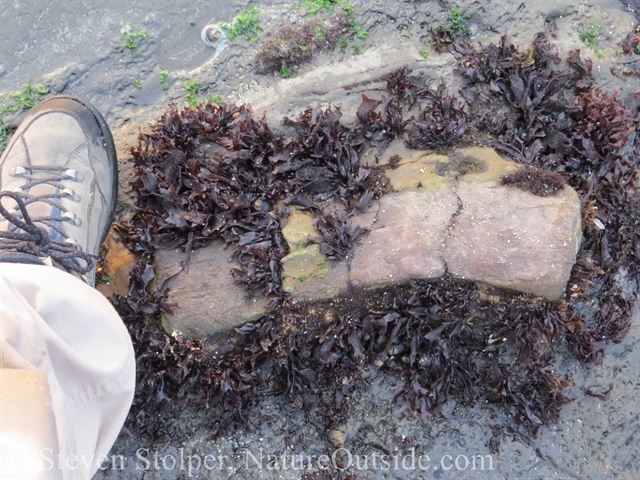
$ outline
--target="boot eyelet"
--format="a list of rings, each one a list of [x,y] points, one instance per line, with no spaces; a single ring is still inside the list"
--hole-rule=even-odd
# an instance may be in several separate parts
[[[75,246],[79,245],[78,244],[77,240],[74,238],[67,238],[63,240],[65,241],[64,242],[71,244]]]
[[[62,218],[73,224],[74,226],[79,227],[82,223],[82,222],[74,213],[70,212],[64,212],[66,213],[62,214]]]
[[[11,167],[9,170],[9,175],[12,176],[18,176],[23,175],[28,173],[28,171],[25,167],[19,166],[14,166],[16,167]]]
[[[78,203],[81,201],[80,196],[75,193],[72,189],[67,188],[62,191],[62,193],[66,194],[67,198],[71,199],[73,202]]]
[[[69,169],[64,172],[64,175],[70,179],[74,180],[78,182],[82,182],[84,179],[84,175],[80,172],[76,170],[70,169]]]

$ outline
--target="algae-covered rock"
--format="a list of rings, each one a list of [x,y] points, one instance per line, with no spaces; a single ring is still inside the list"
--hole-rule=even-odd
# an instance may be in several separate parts
[[[290,254],[282,260],[283,270],[283,287],[286,292],[290,293],[294,300],[317,300],[331,298],[345,291],[347,287],[348,277],[347,263],[343,261],[331,262],[320,251],[318,245],[313,244],[302,250]]]
[[[455,151],[451,156],[429,154],[407,161],[400,161],[398,167],[387,172],[392,185],[398,192],[381,198],[375,225],[360,247],[356,248],[350,274],[351,283],[369,288],[390,284],[404,283],[412,279],[434,280],[447,272],[454,277],[541,296],[551,300],[559,298],[566,287],[579,248],[581,235],[580,204],[577,194],[568,186],[551,196],[541,197],[500,183],[501,177],[520,168],[516,163],[503,159],[492,148],[472,147]]]
[[[283,289],[290,294],[296,300],[308,299],[315,300],[331,298],[341,293],[346,289],[348,277],[346,262],[334,262],[328,259],[321,253],[318,244],[312,244],[305,246],[308,237],[318,237],[319,233],[314,228],[314,217],[307,213],[295,211],[290,216],[282,232],[289,245],[291,253],[282,259],[282,269]]]
[[[314,227],[314,217],[308,213],[294,210],[288,218],[285,225],[282,229],[282,233],[290,248],[290,252],[294,252],[305,248],[304,246],[309,236],[313,237],[318,235],[318,233]]]
[[[386,174],[390,181],[391,185],[395,191],[401,191],[410,188],[421,188],[435,192],[449,182],[446,177],[436,174],[437,164],[449,161],[449,157],[439,154],[427,154],[408,162],[401,162],[398,168],[387,170]]]

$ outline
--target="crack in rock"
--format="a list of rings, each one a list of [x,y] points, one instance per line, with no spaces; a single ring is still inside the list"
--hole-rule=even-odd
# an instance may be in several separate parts
[[[445,275],[449,274],[448,266],[446,260],[444,256],[444,251],[448,243],[450,236],[450,234],[453,229],[455,225],[456,219],[460,214],[464,207],[462,200],[457,193],[457,180],[455,184],[450,190],[456,197],[457,201],[457,209],[450,218],[450,221],[443,234],[444,238],[444,241],[438,253],[443,265]]]

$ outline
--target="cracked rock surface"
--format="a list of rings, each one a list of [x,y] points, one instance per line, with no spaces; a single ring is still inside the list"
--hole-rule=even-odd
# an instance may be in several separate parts
[[[450,187],[446,185],[434,192],[423,189],[411,189],[385,196],[380,200],[380,214],[377,222],[370,227],[371,231],[364,239],[361,246],[356,247],[350,273],[350,280],[354,285],[368,288],[407,282],[414,279],[434,280],[443,276],[446,271],[446,267],[441,256],[441,252],[446,242],[446,233],[458,208],[457,197]]]
[[[395,192],[383,196],[362,214],[351,218],[350,223],[370,229],[344,261],[332,262],[321,253],[317,244],[305,245],[308,236],[318,237],[310,213],[293,211],[283,228],[283,235],[290,247],[290,252],[283,260],[283,286],[295,301],[328,299],[344,293],[351,287],[370,289],[407,283],[411,280],[437,280],[447,273],[456,278],[557,300],[564,291],[579,248],[581,235],[580,204],[576,191],[567,186],[554,196],[540,197],[514,187],[501,185],[500,177],[520,167],[514,163],[503,159],[492,148],[474,147],[456,151],[450,156],[427,154],[401,162],[398,168],[387,171]],[[194,252],[188,273],[182,272],[170,281],[169,302],[177,304],[174,314],[166,316],[164,326],[169,331],[175,330],[195,336],[206,336],[226,332],[265,313],[267,301],[248,294],[229,276],[231,252],[217,243]],[[169,268],[184,258],[184,253],[159,251],[155,261],[160,270]]]
[[[437,174],[438,166],[444,163],[441,156],[426,157],[401,165],[392,175],[394,185],[410,185],[408,172],[420,177],[421,188],[411,188],[381,198],[379,219],[361,246],[356,248],[349,278],[353,284],[369,287],[405,282],[412,279],[431,280],[439,278],[446,272],[459,279],[469,280],[556,300],[564,291],[579,248],[581,235],[580,202],[574,190],[567,186],[555,196],[540,197],[516,188],[501,186],[500,177],[518,166],[499,157],[491,148],[473,147],[459,152],[485,169],[446,179]]]
[[[580,202],[574,190],[566,187],[560,195],[551,197],[536,197],[529,193],[513,188],[497,187],[494,182],[487,182],[479,185],[459,184],[456,191],[463,205],[452,229],[442,256],[450,273],[456,278],[475,281],[545,297],[550,300],[557,300],[563,293],[570,276],[580,243]]]

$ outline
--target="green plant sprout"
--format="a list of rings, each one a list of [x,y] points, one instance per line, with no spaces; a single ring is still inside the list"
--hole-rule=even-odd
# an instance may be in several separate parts
[[[4,113],[14,113],[21,108],[26,110],[35,106],[39,100],[36,95],[40,96],[48,94],[49,90],[45,86],[41,84],[34,86],[28,84],[21,90],[9,95],[10,102],[5,102],[3,97],[0,95],[0,154],[4,151],[7,145],[8,138],[11,132],[11,128],[4,122]]]
[[[369,34],[355,18],[347,18],[348,23],[351,25],[351,31],[349,35],[342,34],[339,38],[338,46],[341,53],[346,54],[350,40],[354,38],[361,39],[367,38]],[[341,8],[345,13],[348,16],[357,11],[351,5],[346,5]],[[317,39],[323,39],[322,27],[318,26],[315,30]],[[354,49],[358,55],[361,50],[361,45],[354,46]],[[345,3],[343,2],[333,2],[336,3]]]
[[[200,88],[200,84],[196,81],[187,81],[184,85],[184,89],[188,94],[184,96],[189,100],[190,107],[194,107],[197,105],[196,96]]]
[[[139,79],[136,79],[133,84],[135,88],[140,89],[142,89],[142,87],[141,83]]]
[[[340,38],[339,43],[339,48],[341,52],[341,53],[345,54],[348,46],[348,41],[344,35],[343,34]]]
[[[352,26],[352,30],[355,34],[356,38],[360,39],[364,39],[368,37],[368,33],[355,19],[351,18],[347,20],[351,25]]]
[[[604,54],[603,54],[599,51],[598,47],[595,47],[594,50],[594,52],[597,58],[601,59],[604,58]]]
[[[356,55],[360,55],[361,53],[361,46],[357,43],[355,43],[354,46],[354,52]]]
[[[283,79],[289,78],[293,76],[293,71],[288,67],[284,65],[282,65],[280,74]]]
[[[298,45],[298,48],[303,52],[307,51],[307,47],[303,45]]]
[[[450,15],[449,19],[451,23],[453,30],[460,33],[466,35],[469,33],[469,29],[465,21],[470,18],[470,16],[462,15],[459,12],[457,6],[452,4],[453,5],[449,5]]]
[[[587,29],[579,33],[579,39],[588,47],[592,47],[596,44],[598,37],[598,23],[594,20],[593,20],[590,28]]]
[[[449,25],[447,26],[440,24],[435,27],[434,30],[444,32],[454,32],[459,33],[464,35],[468,35],[470,31],[466,23],[467,19],[472,18],[468,15],[462,15],[459,11],[456,5],[451,4],[449,7]]]
[[[305,0],[298,3],[298,7],[310,7],[305,14],[312,15],[323,9],[325,9],[332,13],[334,12],[334,6],[339,5],[346,3],[346,0]]]
[[[232,41],[239,36],[244,36],[251,42],[257,40],[259,31],[259,25],[256,17],[260,12],[259,7],[255,6],[243,13],[240,13],[233,19],[231,23],[220,22],[219,25],[222,30],[230,41]]]
[[[115,49],[117,51],[121,51],[127,48],[132,50],[136,48],[137,46],[134,41],[135,38],[144,38],[148,36],[146,30],[142,30],[136,33],[133,33],[131,24],[128,22],[121,22],[120,25],[121,27],[120,32],[125,38],[125,43],[121,45],[116,46]]]
[[[198,81],[188,81],[184,83],[184,90],[188,93],[184,96],[189,102],[189,107],[195,107],[199,105],[203,105],[206,103],[205,100],[197,100],[197,94],[199,93],[201,86]],[[217,95],[213,95],[208,98],[213,103],[221,101],[221,96]]]
[[[347,15],[350,15],[356,12],[357,10],[353,7],[350,5],[344,5],[342,8],[343,12]]]
[[[419,54],[423,59],[427,59],[429,55],[429,53],[427,51],[423,50],[419,50]]]
[[[28,83],[22,90],[14,93],[9,96],[16,101],[18,106],[9,107],[13,109],[6,110],[10,112],[15,112],[19,106],[25,109],[29,109],[36,105],[38,101],[34,94],[43,95],[49,93],[48,89],[42,85],[37,85],[33,87]]]
[[[162,69],[159,75],[160,83],[162,86],[163,91],[165,91],[165,93],[168,93],[169,85],[169,81],[168,79],[169,75],[167,71]]]
[[[638,42],[635,47],[634,51],[636,54],[640,55],[640,42]]]

